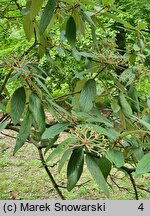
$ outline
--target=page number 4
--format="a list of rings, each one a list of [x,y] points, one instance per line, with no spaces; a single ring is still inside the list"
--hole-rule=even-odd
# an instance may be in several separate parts
[[[144,209],[143,203],[141,203],[138,208],[139,210],[143,211]]]

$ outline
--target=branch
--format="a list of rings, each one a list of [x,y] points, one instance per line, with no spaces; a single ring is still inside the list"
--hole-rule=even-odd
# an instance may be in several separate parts
[[[121,168],[127,172],[130,178],[130,180],[132,184],[135,194],[136,200],[139,200],[137,189],[137,187],[134,179],[132,175],[132,171],[133,173],[135,171],[134,167],[132,170],[132,168],[122,167]]]
[[[105,65],[94,77],[93,79],[97,78],[99,75],[101,73],[105,70],[108,65]]]
[[[42,149],[40,148],[38,148],[38,150],[40,158],[41,161],[43,166],[47,173],[53,185],[53,186],[56,190],[62,200],[65,200],[65,198],[60,190],[58,185],[56,183],[49,169],[48,170],[48,166],[47,166],[43,156]]]
[[[72,95],[78,94],[82,92],[80,91],[76,91],[78,92],[72,92],[58,97],[52,99],[54,100],[58,100],[64,97],[66,97]]]

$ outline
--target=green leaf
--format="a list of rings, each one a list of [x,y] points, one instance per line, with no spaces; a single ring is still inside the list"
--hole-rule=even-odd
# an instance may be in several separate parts
[[[23,146],[30,133],[32,124],[32,117],[30,113],[28,112],[25,117],[21,125],[19,133],[17,137],[15,148],[13,154],[14,156],[18,150]]]
[[[106,154],[106,155],[110,161],[112,161],[115,165],[115,166],[119,168],[120,167],[124,165],[124,156],[122,152],[118,150],[109,149]]]
[[[85,19],[89,24],[93,29],[95,27],[96,29],[96,26],[92,18],[92,17],[94,14],[88,11],[84,12],[83,11],[83,16]]]
[[[51,154],[47,157],[46,162],[50,161],[51,160],[63,152],[67,145],[68,147],[69,144],[73,144],[77,142],[77,139],[75,138],[69,138],[59,144],[57,148],[53,150]]]
[[[121,92],[119,96],[121,106],[122,110],[122,111],[126,117],[130,117],[132,115],[132,111],[131,107],[127,101],[124,94]]]
[[[138,113],[140,110],[140,106],[138,97],[138,93],[136,89],[136,88],[131,85],[128,92],[129,97],[133,100],[132,104],[133,110],[137,111]]]
[[[75,46],[76,36],[76,24],[73,17],[71,16],[70,16],[67,22],[66,27],[66,37],[68,41],[71,46]]]
[[[38,78],[34,77],[35,81],[37,82],[39,86],[41,86],[43,90],[48,94],[46,95],[50,95],[50,93],[46,86],[47,85],[43,85],[45,84]]]
[[[102,158],[98,159],[98,162],[100,169],[101,170],[103,175],[106,180],[107,178],[110,173],[112,165],[110,161],[105,157],[100,157]]]
[[[96,159],[94,159],[96,158],[88,154],[86,156],[86,161],[87,167],[89,170],[93,178],[96,182],[102,189],[107,196],[109,196],[109,191],[107,185],[107,183],[98,164],[97,163]]]
[[[110,18],[111,18],[116,21],[124,25],[125,28],[134,29],[135,29],[134,26],[133,26],[129,23],[124,20],[123,20],[116,15],[113,14],[108,12],[105,12],[102,14]]]
[[[69,125],[69,123],[58,123],[50,127],[45,130],[42,136],[42,139],[53,138],[55,136],[59,134],[66,129],[67,129],[67,128]]]
[[[36,125],[38,129],[41,134],[44,132],[45,128],[45,116],[44,109],[40,100],[36,94],[32,92],[30,95],[29,102],[29,108],[31,112],[36,123]]]
[[[40,25],[39,29],[41,34],[43,34],[50,22],[53,16],[55,9],[57,1],[55,0],[48,0],[48,1],[47,5],[46,5],[40,21]]]
[[[73,98],[74,100],[73,99],[74,104],[73,102],[74,108],[74,109],[79,111],[80,109],[80,102],[79,104],[80,98],[80,93],[79,94],[75,94]],[[80,92],[83,87],[86,81],[85,79],[83,80],[81,80],[77,81],[76,86],[74,90],[76,92]]]
[[[32,3],[30,8],[30,12],[31,20],[34,20],[35,16],[37,15],[43,4],[44,0],[32,0]]]
[[[4,122],[0,123],[0,131],[4,130],[6,127],[8,123],[8,121],[6,119]]]
[[[149,130],[150,130],[150,128],[149,117],[145,116],[144,115],[143,119],[141,119],[135,116],[132,116],[134,120],[135,119],[139,121],[139,122]]]
[[[72,119],[72,118],[71,114],[62,107],[60,106],[56,103],[51,100],[50,101],[47,97],[47,100],[50,106],[54,107],[56,111],[57,109],[59,113],[63,113],[64,116],[65,114],[68,118]]]
[[[48,106],[48,109],[53,117],[54,117],[54,120],[55,118],[57,122],[62,123],[62,120],[58,115],[56,111],[50,103]]]
[[[59,136],[60,135],[57,135],[49,141],[44,153],[45,155],[57,140]],[[43,141],[42,139],[41,142]],[[47,140],[47,139],[46,138],[46,140]]]
[[[100,114],[96,116],[88,114],[89,113],[82,112],[78,112],[72,111],[73,115],[77,116],[80,121],[93,122],[102,123],[109,127],[113,127],[113,123],[106,118],[100,115]]]
[[[11,99],[10,106],[11,116],[14,124],[17,124],[19,122],[24,110],[26,101],[26,96],[24,87],[21,87],[17,89],[13,94]]]
[[[118,103],[116,99],[113,99],[111,102],[111,107],[114,113],[117,113],[120,109],[120,105],[119,107]]]
[[[32,37],[34,34],[34,24],[32,19],[31,21],[30,13],[26,15],[23,22],[23,26],[27,40],[30,41]]]
[[[58,172],[60,172],[63,167],[65,163],[68,159],[70,156],[72,152],[72,149],[67,149],[62,156],[62,157],[59,162],[58,168]]]
[[[72,49],[72,53],[73,57],[77,60],[75,61],[80,61],[81,60],[81,56],[77,49],[75,48]]]
[[[93,108],[93,102],[95,98],[96,94],[96,84],[95,80],[91,79],[89,79],[85,84],[81,92],[80,99],[80,105],[81,111],[88,112]]]
[[[145,174],[146,173],[150,172],[150,153],[148,153],[144,155],[137,165],[136,170],[136,174],[141,175]]]
[[[67,180],[68,178],[67,187],[68,191],[71,191],[74,187],[78,181],[83,171],[84,157],[84,153],[83,148],[77,148],[79,149],[74,149],[72,154],[68,163],[67,170]]]

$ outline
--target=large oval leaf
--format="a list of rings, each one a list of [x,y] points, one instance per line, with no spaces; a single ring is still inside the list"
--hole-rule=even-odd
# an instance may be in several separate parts
[[[28,13],[25,17],[23,22],[23,26],[27,40],[30,41],[32,37],[34,34],[34,24],[32,19],[31,21],[30,13]]]
[[[98,164],[100,168],[100,170],[101,170],[103,175],[106,180],[107,178],[110,173],[112,165],[110,161],[105,157],[100,157],[102,158],[98,159]]]
[[[146,173],[150,172],[150,153],[148,153],[144,155],[137,165],[136,172],[138,175],[142,175]]]
[[[32,121],[32,117],[30,113],[28,112],[25,117],[21,125],[19,133],[17,137],[15,148],[13,154],[14,156],[18,150],[23,146],[30,133],[31,129]]]
[[[21,87],[17,89],[13,94],[11,100],[10,106],[11,116],[14,124],[17,124],[19,122],[25,107],[26,100],[26,96],[24,87]]]
[[[96,94],[96,84],[95,80],[91,79],[89,79],[85,84],[81,92],[80,99],[80,105],[81,111],[88,112],[92,109],[93,105],[93,102],[95,98]]]
[[[72,152],[72,149],[67,149],[62,156],[62,157],[59,162],[58,171],[59,173],[63,167],[65,163],[68,159],[70,156]]]
[[[48,1],[47,5],[46,5],[40,21],[40,27],[39,29],[41,34],[43,34],[50,22],[53,16],[55,10],[56,4],[57,1],[55,0],[48,0]]]
[[[41,134],[44,132],[45,128],[45,116],[44,109],[40,100],[36,94],[35,93],[31,93],[30,95],[29,102],[29,107],[32,114],[35,122],[38,129]]]
[[[63,152],[67,145],[68,146],[70,144],[76,143],[77,141],[77,139],[75,138],[69,138],[65,140],[58,145],[57,148],[53,150],[51,154],[47,157],[46,162],[50,161],[51,160]]]
[[[71,46],[75,46],[76,36],[76,24],[73,17],[71,16],[70,16],[67,22],[66,29],[66,36],[68,41]]]
[[[31,9],[30,7],[30,12],[31,20],[34,20],[35,17],[38,13],[41,8],[44,1],[45,0],[32,0]]]
[[[94,156],[92,156],[88,154],[86,156],[86,163],[89,170],[93,178],[96,182],[102,189],[107,196],[109,196],[109,191],[107,185],[107,183],[98,164],[97,163],[97,162]]]
[[[82,148],[77,148],[79,149],[74,149],[69,161],[67,168],[67,180],[68,178],[67,187],[68,191],[71,191],[74,187],[78,181],[81,175],[83,170],[84,158],[84,152]]]
[[[46,129],[42,136],[42,139],[54,138],[53,137],[59,134],[66,129],[67,129],[67,128],[69,125],[69,123],[58,123]]]
[[[107,154],[108,159],[114,163],[116,167],[120,167],[124,165],[124,156],[122,152],[118,150],[110,149],[109,151],[108,149],[106,156]]]
[[[128,117],[132,115],[132,111],[131,107],[126,99],[124,94],[121,92],[119,96],[121,106],[122,110],[122,111],[124,114],[124,115]]]

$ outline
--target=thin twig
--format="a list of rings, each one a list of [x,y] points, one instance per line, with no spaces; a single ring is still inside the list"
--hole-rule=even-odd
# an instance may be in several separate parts
[[[64,97],[67,97],[73,95],[82,93],[80,92],[82,91],[78,91],[76,92],[72,92],[58,97],[52,99],[54,100],[58,100]]]
[[[99,75],[101,73],[106,69],[108,65],[105,65],[94,77],[93,79],[97,78]]]
[[[16,139],[16,137],[5,133],[4,132],[0,132],[1,134],[10,138]]]
[[[150,193],[150,190],[147,189],[142,187],[139,185],[136,186],[139,188],[139,189],[147,192]]]
[[[43,166],[47,173],[53,185],[53,186],[56,190],[58,194],[62,200],[65,200],[65,198],[59,188],[59,187],[55,181],[49,169],[48,170],[48,166],[47,166],[43,156],[42,149],[40,148],[38,148],[38,150],[40,158],[41,161]]]
[[[132,175],[132,171],[133,173],[135,171],[133,167],[133,169],[125,167],[120,167],[127,172],[130,178],[130,180],[132,184],[135,194],[136,200],[139,200],[137,189],[137,187],[134,179]],[[134,171],[133,172],[133,170],[134,170]]]

